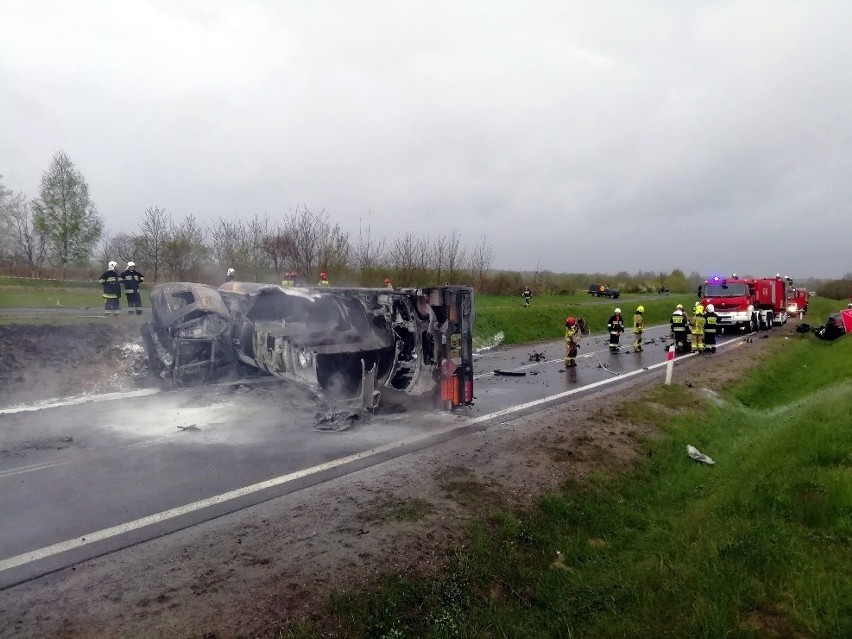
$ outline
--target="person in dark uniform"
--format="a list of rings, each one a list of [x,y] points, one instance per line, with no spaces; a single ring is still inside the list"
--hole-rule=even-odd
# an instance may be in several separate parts
[[[127,262],[127,269],[120,274],[120,280],[124,287],[128,308],[128,314],[133,314],[135,309],[136,315],[142,315],[141,298],[139,289],[145,279],[142,273],[136,270],[136,264],[132,261]]]
[[[683,306],[679,303],[672,315],[670,324],[672,333],[675,343],[676,350],[679,352],[689,352],[689,343],[687,342],[688,328],[688,320],[683,310]]]
[[[524,306],[529,308],[532,295],[532,293],[529,287],[525,286],[522,296],[524,300]]]
[[[105,316],[118,316],[120,312],[121,283],[119,274],[116,269],[117,265],[115,261],[108,262],[108,269],[101,276],[98,281],[102,285],[104,302]]]
[[[716,353],[716,339],[718,331],[718,315],[715,313],[714,304],[708,304],[705,310],[704,342],[706,350],[711,353]]]
[[[615,308],[614,313],[610,318],[607,324],[607,327],[609,331],[609,348],[611,352],[616,352],[620,349],[619,342],[620,336],[624,331],[624,322],[620,308]]]
[[[230,282],[234,281],[235,277],[235,269],[233,268],[228,268],[226,276],[226,282]]]

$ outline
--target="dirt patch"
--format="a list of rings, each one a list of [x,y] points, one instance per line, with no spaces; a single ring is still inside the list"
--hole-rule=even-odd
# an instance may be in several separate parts
[[[644,392],[661,384],[659,374],[614,389],[527,415],[275,500],[79,565],[77,569],[0,592],[0,636],[217,637],[276,637],[283,622],[307,618],[323,625],[327,636],[343,636],[324,612],[330,594],[344,588],[371,588],[380,574],[431,575],[448,565],[448,547],[468,544],[468,525],[472,518],[497,508],[508,510],[533,508],[541,494],[556,489],[569,479],[582,480],[594,473],[628,471],[647,453],[647,438],[657,434],[653,427],[632,421],[621,406],[641,399]],[[696,397],[703,386],[720,391],[762,360],[766,340],[759,340],[681,362],[675,375],[679,384],[690,384]]]
[[[0,407],[54,398],[112,392],[152,385],[147,366],[138,323],[121,319],[83,325],[56,326],[10,325],[0,326]]]

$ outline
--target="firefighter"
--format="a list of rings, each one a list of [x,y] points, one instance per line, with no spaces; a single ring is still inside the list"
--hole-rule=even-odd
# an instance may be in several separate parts
[[[748,332],[756,332],[759,328],[759,319],[758,314],[755,310],[754,306],[750,304],[747,308],[749,315],[749,328]]]
[[[525,286],[522,296],[524,300],[524,307],[529,307],[532,295],[532,293],[529,287]]]
[[[320,274],[320,278],[318,284],[318,286],[327,287],[331,286],[326,272],[321,272]]]
[[[233,268],[229,268],[227,269],[226,278],[226,282],[230,282],[234,281],[235,277],[235,269]]]
[[[671,317],[670,323],[673,338],[675,342],[675,347],[678,352],[686,352],[688,348],[687,336],[688,332],[688,325],[687,318],[683,310],[683,305],[678,304]]]
[[[621,315],[621,308],[615,308],[614,313],[610,318],[607,324],[607,327],[609,331],[609,348],[611,352],[616,352],[620,349],[619,342],[620,336],[624,331],[624,321]]]
[[[385,278],[384,281],[384,287],[389,289],[393,289],[394,288],[393,286],[390,278]]]
[[[645,329],[645,324],[643,315],[644,313],[644,306],[639,305],[636,310],[633,320],[633,331],[634,335],[633,350],[635,352],[639,352],[643,351],[643,347],[642,343],[643,337],[643,333]]]
[[[289,270],[285,274],[284,278],[280,284],[284,287],[290,287],[294,286],[294,282],[293,275]]]
[[[704,332],[704,342],[706,350],[712,353],[716,353],[716,338],[718,330],[718,316],[715,312],[713,304],[708,304],[705,310],[704,319],[705,319]]]
[[[568,316],[566,320],[565,343],[566,351],[564,361],[566,367],[577,367],[576,359],[581,333],[576,318]]]
[[[120,274],[120,280],[124,287],[128,308],[128,314],[133,314],[135,309],[136,315],[142,315],[141,300],[139,290],[144,280],[143,274],[136,270],[136,264],[132,261],[127,262],[127,269]]]
[[[692,344],[691,348],[692,352],[703,353],[705,348],[704,339],[705,316],[703,315],[704,310],[703,306],[699,304],[694,311],[696,311],[690,323],[692,335]]]
[[[115,261],[108,262],[108,269],[101,276],[98,281],[103,287],[103,292],[105,316],[119,316],[120,310],[121,283],[119,274],[116,269],[117,265]]]

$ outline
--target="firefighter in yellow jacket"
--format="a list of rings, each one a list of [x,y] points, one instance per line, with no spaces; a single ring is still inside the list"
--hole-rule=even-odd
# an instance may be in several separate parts
[[[566,351],[564,361],[566,367],[577,367],[576,358],[579,347],[579,343],[581,332],[577,320],[573,317],[567,317],[565,325],[566,329],[565,334],[565,343]]]
[[[329,287],[330,283],[328,278],[328,274],[325,272],[321,272],[320,275],[319,279],[318,286],[325,287]]]
[[[705,319],[703,306],[699,304],[695,309],[695,314],[690,322],[692,337],[692,344],[691,348],[692,352],[703,353],[705,348],[704,341],[704,337]]]
[[[644,306],[639,305],[636,310],[633,320],[633,331],[634,335],[633,350],[635,352],[639,352],[643,351],[643,333],[645,329],[644,312]]]

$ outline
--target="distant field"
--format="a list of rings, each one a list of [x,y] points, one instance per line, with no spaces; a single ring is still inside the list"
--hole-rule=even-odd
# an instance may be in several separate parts
[[[601,333],[605,331],[607,321],[615,307],[621,307],[626,323],[630,324],[637,305],[642,304],[645,308],[645,318],[649,325],[666,323],[678,302],[690,309],[695,300],[695,295],[630,295],[614,300],[590,297],[586,292],[562,296],[533,296],[530,308],[524,308],[521,296],[502,296],[476,295],[476,308],[475,336],[478,343],[485,343],[502,331],[504,344],[534,343],[563,337],[565,318],[570,315],[586,318],[593,333]],[[0,277],[0,309],[31,308],[102,309],[101,286],[96,282],[62,282],[58,280],[35,280]],[[810,313],[805,321],[816,325],[824,323],[827,316],[845,306],[844,302],[814,296],[810,301]],[[147,290],[142,288],[143,307],[150,307]],[[53,317],[48,321],[59,322],[65,321],[60,317]],[[7,317],[2,320],[7,323],[11,320]]]

